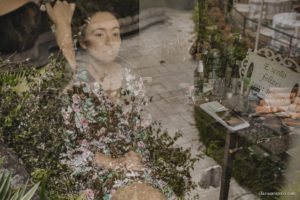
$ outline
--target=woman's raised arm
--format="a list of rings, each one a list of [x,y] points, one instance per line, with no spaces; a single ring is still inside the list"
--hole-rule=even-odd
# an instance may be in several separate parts
[[[75,9],[75,5],[74,3],[70,3],[70,4],[65,1],[57,1],[53,7],[48,3],[46,5],[46,9],[49,16],[55,25],[55,33],[57,42],[64,55],[68,62],[71,66],[73,70],[73,73],[76,73],[76,64],[75,53],[73,44],[72,40],[71,23],[73,14]]]

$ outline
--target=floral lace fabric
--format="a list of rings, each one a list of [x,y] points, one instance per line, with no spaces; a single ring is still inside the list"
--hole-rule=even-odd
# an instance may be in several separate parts
[[[62,162],[68,166],[72,171],[71,179],[76,179],[76,186],[78,193],[88,200],[97,199],[102,195],[104,200],[109,200],[114,193],[120,186],[127,185],[133,182],[145,182],[160,189],[167,196],[171,196],[172,192],[165,182],[156,178],[153,172],[149,158],[150,154],[146,147],[145,141],[147,137],[148,128],[151,122],[141,118],[141,113],[148,102],[146,97],[142,79],[138,79],[132,74],[128,68],[124,68],[124,87],[120,91],[120,98],[117,104],[109,99],[99,83],[95,82],[89,82],[87,71],[83,71],[78,74],[73,91],[63,97],[66,107],[62,109],[62,113],[66,127],[64,131],[65,139],[67,146],[67,152],[62,155]],[[122,169],[110,171],[106,169],[97,168],[93,166],[93,159],[96,152],[100,152],[110,157],[115,158],[121,157],[130,150],[132,150],[142,155],[142,161],[145,167],[140,171],[129,171]]]

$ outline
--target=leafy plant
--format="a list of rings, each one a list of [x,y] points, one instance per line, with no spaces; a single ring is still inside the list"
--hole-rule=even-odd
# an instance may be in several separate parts
[[[30,200],[33,196],[38,188],[40,183],[37,183],[25,194],[28,184],[28,180],[25,185],[15,191],[10,188],[11,184],[11,172],[9,172],[9,173],[6,177],[6,173],[3,173],[1,177],[0,184],[0,199],[3,200]]]
[[[192,13],[191,18],[193,20],[194,24],[194,30],[196,34],[197,32],[197,38],[201,40],[208,40],[209,35],[208,34],[206,27],[212,25],[212,23],[208,15],[207,14],[207,6],[205,2],[206,1],[202,1],[198,3],[197,3]]]
[[[35,181],[46,181],[46,192],[50,199],[63,199],[63,196],[70,196],[67,192],[71,184],[68,180],[68,172],[65,166],[61,165],[57,157],[65,148],[65,143],[62,132],[61,103],[58,93],[64,86],[68,80],[68,74],[65,69],[65,61],[58,57],[51,57],[51,62],[46,66],[40,69],[34,69],[22,76],[16,75],[18,73],[3,73],[0,79],[0,134],[1,140],[16,152],[18,156],[22,160],[27,171],[32,174]],[[20,83],[16,77],[21,77],[27,81],[30,85],[27,90],[19,94],[13,89]],[[60,182],[55,180],[59,176]]]
[[[179,132],[173,138],[168,136],[167,132],[163,132],[160,124],[155,122],[147,127],[142,127],[137,123],[140,118],[139,114],[135,108],[124,114],[121,107],[106,101],[106,98],[101,89],[98,94],[85,92],[84,86],[75,87],[65,98],[67,105],[75,105],[76,109],[73,111],[64,110],[64,116],[66,116],[67,141],[66,142],[69,147],[68,154],[73,157],[80,155],[84,156],[77,147],[84,139],[86,147],[94,153],[97,149],[93,144],[97,141],[112,141],[101,145],[98,151],[102,151],[108,156],[115,158],[121,157],[129,151],[133,151],[142,155],[142,159],[146,170],[140,176],[135,176],[134,180],[126,176],[123,170],[104,170],[95,180],[95,173],[99,173],[95,169],[91,170],[91,166],[89,162],[84,162],[79,166],[72,169],[77,175],[70,178],[74,180],[77,188],[83,189],[88,188],[94,191],[95,199],[102,199],[107,197],[114,188],[115,182],[141,181],[145,182],[161,190],[166,196],[170,197],[175,193],[178,198],[183,198],[185,193],[192,189],[195,185],[191,180],[190,170],[197,159],[192,158],[189,150],[174,146],[176,140],[182,136]],[[88,126],[80,130],[78,122],[76,123],[76,118],[82,118],[86,119]],[[136,98],[126,98],[125,96],[130,95],[124,93],[124,99],[130,106],[137,102]],[[93,116],[88,114],[93,112]]]
[[[150,150],[150,158],[152,163],[155,167],[155,174],[162,179],[167,182],[179,199],[180,198],[184,198],[184,192],[187,191],[197,186],[191,181],[190,170],[193,169],[195,162],[199,159],[191,157],[190,149],[183,150],[183,147],[175,147],[174,143],[183,135],[178,131],[173,138],[169,136],[167,132],[161,133],[161,127],[154,124],[150,128],[145,142],[147,146],[146,149]]]
[[[80,199],[80,189],[84,186],[94,189],[95,193],[96,199],[102,199],[108,196],[103,192],[114,185],[114,181],[123,177],[123,173],[109,172],[96,179],[92,179],[94,172],[83,175],[74,175],[72,170],[65,164],[61,162],[62,156],[70,146],[71,142],[78,143],[83,139],[89,140],[94,134],[79,134],[79,129],[75,133],[77,137],[76,140],[68,138],[64,129],[65,126],[61,111],[68,105],[66,97],[57,95],[66,82],[66,74],[68,74],[65,69],[64,61],[59,58],[52,58],[51,63],[42,69],[24,77],[27,80],[31,83],[29,90],[24,92],[20,95],[12,89],[11,85],[18,87],[19,82],[14,82],[14,75],[3,76],[2,83],[2,87],[0,87],[0,136],[4,143],[14,150],[23,162],[26,169],[31,175],[35,182],[40,181],[45,183],[46,191],[42,190],[50,199],[63,200],[73,200]],[[131,149],[137,152],[146,153],[142,147],[138,147],[137,143],[143,141],[144,147],[150,149],[147,154],[152,162],[146,162],[151,170],[149,182],[157,176],[160,182],[158,183],[166,183],[162,189],[165,194],[175,194],[182,198],[184,193],[194,187],[189,171],[193,166],[195,159],[191,158],[190,152],[174,146],[175,141],[180,137],[179,133],[173,138],[169,137],[161,131],[160,125],[154,124],[146,129],[136,129],[136,122],[140,119],[136,111],[130,114],[128,125],[124,125],[122,133],[130,134],[130,142],[120,141],[109,145],[110,155],[115,158],[123,155]],[[121,123],[124,117],[121,113],[121,108],[113,105],[112,109],[102,110],[97,117],[104,123],[95,123],[90,125],[95,129],[95,134],[104,126],[113,133],[115,128],[116,123]],[[83,92],[83,88],[75,88],[73,92],[79,92],[86,104],[89,105],[95,101],[102,105],[108,106],[111,104],[96,100],[99,99]],[[118,134],[113,134],[110,139],[114,138]]]
[[[196,41],[197,45],[200,44],[200,52],[196,52],[201,54],[206,51],[209,53],[205,55],[200,57],[205,61],[205,66],[209,68],[206,72],[211,72],[210,62],[208,61],[215,59],[209,52],[210,49],[216,49],[220,50],[220,67],[217,72],[218,77],[224,77],[227,66],[231,66],[234,76],[238,76],[239,67],[236,62],[237,60],[241,61],[245,58],[249,47],[247,39],[240,39],[239,30],[233,29],[232,26],[225,21],[225,17],[221,10],[218,6],[218,1],[212,0],[208,1],[202,1],[198,3],[195,7],[193,12],[191,18],[194,22],[195,27],[194,30],[197,36]]]
[[[275,192],[280,190],[278,189],[282,186],[283,180],[283,172],[286,167],[284,161],[279,159],[274,159],[271,157],[265,157],[259,154],[253,152],[246,148],[245,148],[235,153],[232,166],[232,176],[240,183],[248,187],[253,193],[258,194],[262,191],[267,192]],[[198,107],[195,107],[195,116],[196,126],[199,132],[200,140],[205,144],[206,148],[206,154],[212,157],[221,165],[223,161],[225,143],[226,129]],[[262,199],[275,199],[271,196],[266,196],[261,196]]]

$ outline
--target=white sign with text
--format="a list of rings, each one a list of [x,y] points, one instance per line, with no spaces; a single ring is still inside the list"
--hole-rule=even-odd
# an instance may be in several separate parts
[[[253,71],[251,77],[251,82],[250,84],[260,89],[260,93],[264,95],[269,93],[270,88],[292,88],[296,84],[300,85],[300,73],[296,72],[291,69],[276,62],[263,57],[253,53],[248,54],[248,56],[249,62],[253,62]]]

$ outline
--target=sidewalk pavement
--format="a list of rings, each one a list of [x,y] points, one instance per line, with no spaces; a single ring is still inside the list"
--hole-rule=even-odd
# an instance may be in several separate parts
[[[193,23],[190,18],[191,12],[168,9],[166,14],[168,18],[165,22],[157,24],[140,31],[140,33],[123,39],[120,52],[120,56],[127,61],[134,72],[142,77],[152,77],[152,83],[145,83],[146,87],[146,92],[148,96],[154,96],[153,102],[148,106],[154,120],[161,121],[163,126],[172,137],[177,130],[183,131],[183,137],[176,143],[186,148],[190,148],[193,156],[200,154],[204,147],[200,142],[198,136],[198,132],[195,125],[193,105],[187,104],[185,96],[189,86],[193,86],[193,72],[198,63],[190,58],[189,52],[193,31]],[[193,180],[199,181],[204,170],[218,164],[211,158],[206,156],[195,164],[195,168],[191,173]],[[198,194],[200,200],[218,200],[220,187],[204,189],[199,187],[191,193]],[[249,192],[236,183],[232,178],[230,186],[229,199],[233,200],[240,196]],[[239,198],[239,200],[254,200],[259,198],[250,193]],[[188,196],[184,199],[191,199]]]

